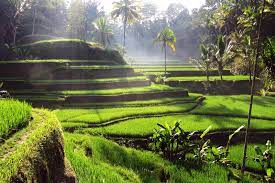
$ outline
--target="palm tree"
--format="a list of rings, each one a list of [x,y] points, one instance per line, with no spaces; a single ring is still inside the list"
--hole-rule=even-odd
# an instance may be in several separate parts
[[[131,24],[135,22],[141,18],[141,15],[139,14],[140,8],[140,6],[138,6],[136,1],[134,0],[121,0],[117,2],[114,2],[113,5],[113,11],[111,12],[111,16],[115,19],[119,17],[121,17],[123,22],[123,38],[124,38],[123,43],[124,49],[125,47],[126,35],[126,31],[127,25]]]
[[[110,35],[114,34],[113,33],[112,29],[109,27],[107,19],[103,17],[102,17],[98,19],[93,23],[95,30],[96,28],[96,33],[97,31],[100,35],[100,41],[103,46],[106,47],[106,41],[109,45],[110,43]]]
[[[174,53],[176,51],[176,47],[175,45],[176,41],[176,37],[173,31],[169,28],[167,28],[163,29],[160,33],[158,33],[157,37],[154,41],[154,43],[162,43],[162,49],[164,49],[165,55],[165,78],[167,74],[167,67],[166,69],[167,61],[167,46],[171,48]]]

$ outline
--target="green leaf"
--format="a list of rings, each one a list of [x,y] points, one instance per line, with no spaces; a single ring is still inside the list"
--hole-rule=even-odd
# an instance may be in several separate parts
[[[165,127],[161,124],[158,123],[157,125],[163,129],[166,129],[166,127]]]
[[[272,168],[268,168],[267,170],[266,168],[266,173],[268,177],[272,177],[273,173],[274,175],[274,170]]]
[[[205,137],[204,136],[212,129],[212,126],[209,126],[201,135],[200,137],[201,139]]]
[[[272,146],[271,141],[269,139],[266,144],[267,150],[271,150]]]
[[[234,135],[235,135],[241,131],[245,126],[243,125],[236,130],[235,131],[234,133],[230,135],[228,141],[230,142]]]
[[[218,151],[217,147],[212,147],[212,153],[215,155],[219,155],[219,149]]]
[[[259,146],[255,146],[254,148],[256,153],[258,156],[262,156],[263,154],[263,153]]]

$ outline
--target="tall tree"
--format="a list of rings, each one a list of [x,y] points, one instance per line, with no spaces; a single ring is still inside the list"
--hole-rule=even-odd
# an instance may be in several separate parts
[[[64,0],[33,0],[33,2],[29,10],[25,11],[21,19],[21,25],[19,31],[21,36],[33,34],[37,34],[56,35],[62,36],[64,35],[64,31],[66,24],[66,4]]]
[[[72,0],[72,1],[69,8],[68,9],[68,24],[67,31],[70,37],[77,38],[85,40],[91,38],[93,30],[93,27],[91,22],[95,21],[96,19],[104,14],[101,8],[100,7],[99,1],[95,0],[91,1],[77,0]]]
[[[9,13],[10,20],[9,24],[11,28],[11,30],[13,37],[13,44],[17,43],[16,42],[17,30],[20,24],[20,19],[22,15],[26,10],[30,8],[30,7],[33,2],[33,0],[8,0],[10,9],[6,9],[8,15]]]
[[[266,0],[263,0],[263,2],[262,7],[260,3],[260,2],[255,1],[256,4],[254,5],[255,11],[256,20],[255,24],[257,27],[257,39],[255,55],[255,59],[253,73],[253,78],[251,86],[250,97],[250,102],[249,106],[248,119],[245,136],[244,150],[243,155],[243,159],[241,171],[242,175],[244,175],[244,173],[246,166],[247,153],[248,139],[248,134],[250,129],[252,113],[253,106],[253,102],[255,90],[256,74],[257,69],[258,67],[258,63],[260,55],[261,45],[261,39],[263,18],[266,4]]]
[[[164,29],[158,34],[156,40],[155,38],[154,43],[161,43],[162,45],[162,49],[164,49],[165,57],[165,78],[167,75],[167,47],[170,47],[174,53],[176,50],[176,45],[175,47],[176,41],[176,37],[173,31],[169,28],[166,28]]]
[[[114,2],[113,5],[113,11],[111,12],[111,16],[115,19],[119,17],[121,17],[123,24],[123,45],[125,49],[126,41],[126,33],[127,25],[131,24],[141,19],[140,11],[140,7],[135,0],[121,0],[117,2]]]
[[[99,33],[99,37],[100,37],[99,39],[102,45],[105,47],[108,45],[106,44],[110,44],[110,37],[113,33],[113,31],[108,24],[108,20],[104,17],[100,17],[102,18],[97,19],[93,24],[97,33]]]

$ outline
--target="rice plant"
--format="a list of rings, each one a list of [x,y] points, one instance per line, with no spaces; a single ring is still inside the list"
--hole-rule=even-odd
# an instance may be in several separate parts
[[[30,105],[24,102],[20,102],[16,100],[10,99],[1,99],[0,102],[0,139],[2,138],[6,138],[13,132],[18,130],[27,125],[28,122],[31,116],[31,109],[32,109]]]

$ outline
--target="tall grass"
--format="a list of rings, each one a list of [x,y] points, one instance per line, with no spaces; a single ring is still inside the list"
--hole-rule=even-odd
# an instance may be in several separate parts
[[[135,149],[122,147],[110,141],[100,137],[94,137],[83,135],[65,133],[65,150],[67,158],[69,159],[77,175],[79,183],[95,182],[98,183],[105,182],[107,183],[118,182],[177,182],[194,183],[215,182],[219,183],[223,182],[227,182],[227,173],[223,168],[213,164],[211,165],[206,165],[199,167],[193,164],[185,163],[182,164],[170,162],[151,152],[136,150]],[[248,182],[255,182],[252,179]]]
[[[30,105],[24,102],[20,102],[16,100],[8,99],[0,99],[0,138],[5,138],[11,133],[18,130],[27,125],[29,118],[30,120],[31,114],[31,109],[32,109]]]

